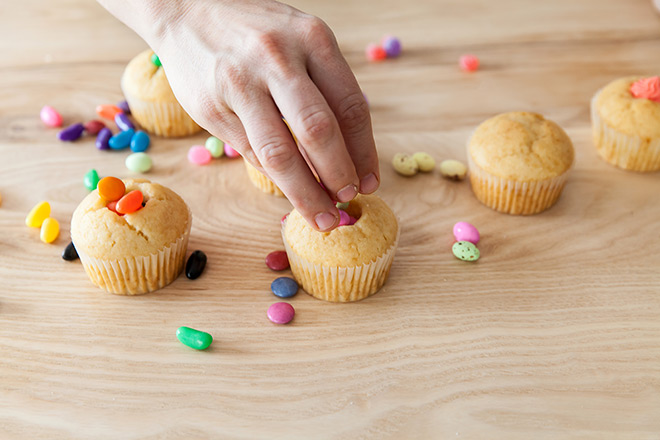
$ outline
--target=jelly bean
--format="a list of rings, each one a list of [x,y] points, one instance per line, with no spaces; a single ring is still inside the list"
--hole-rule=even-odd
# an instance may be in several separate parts
[[[235,158],[240,157],[240,153],[233,149],[229,144],[225,143],[224,146],[224,151],[225,155],[229,158]]]
[[[96,189],[100,179],[98,173],[95,169],[90,169],[85,175],[83,181],[85,187],[90,191],[92,191]]]
[[[294,318],[295,312],[294,308],[289,304],[285,302],[278,302],[273,304],[269,307],[267,311],[267,315],[270,321],[276,324],[287,324]]]
[[[468,72],[472,72],[477,70],[479,66],[479,59],[473,55],[468,54],[466,55],[462,55],[459,59],[459,65],[462,70]]]
[[[178,328],[176,332],[177,339],[183,344],[191,348],[198,350],[203,350],[209,347],[213,340],[212,336],[208,333],[191,328],[183,326]]]
[[[207,139],[205,143],[205,147],[211,154],[212,158],[217,158],[221,157],[224,153],[224,142],[214,136],[212,136]]]
[[[207,257],[204,252],[200,250],[197,250],[192,253],[187,261],[185,271],[187,278],[193,280],[199,277],[203,272],[207,262]]]
[[[161,62],[159,58],[156,53],[153,53],[150,58],[151,61],[155,66],[160,67],[162,66]]]
[[[199,145],[196,145],[191,147],[189,151],[187,156],[190,163],[197,165],[205,165],[209,163],[212,158],[212,153],[203,146]]]
[[[59,140],[67,142],[71,142],[76,140],[80,138],[83,134],[84,128],[83,124],[79,123],[76,123],[69,126],[58,132],[57,136]]]
[[[271,282],[271,289],[273,294],[281,298],[288,298],[292,297],[298,293],[299,287],[297,282],[293,278],[289,277],[280,277]]]
[[[141,130],[137,130],[131,140],[130,145],[131,150],[135,153],[143,152],[147,150],[150,144],[150,139],[147,133]]]
[[[125,214],[117,212],[116,208],[117,202],[118,201],[110,201],[106,206],[109,210],[120,216],[122,216]]]
[[[96,113],[102,118],[110,120],[114,120],[116,114],[123,111],[117,106],[105,104],[107,105],[100,105],[96,107]]]
[[[51,211],[50,204],[46,201],[42,201],[33,207],[26,217],[25,222],[28,227],[33,227],[37,228],[41,227],[46,218],[50,217]]]
[[[96,120],[91,120],[83,124],[85,132],[90,135],[97,135],[104,127],[105,129],[105,125],[103,122]]]
[[[440,167],[440,172],[443,177],[452,180],[456,181],[463,180],[465,177],[467,172],[467,168],[464,164],[459,161],[451,159],[441,162]]]
[[[123,181],[115,177],[108,176],[101,179],[98,183],[97,187],[99,196],[105,200],[109,202],[118,200],[124,196],[125,190],[125,185]]]
[[[115,114],[114,120],[118,128],[123,131],[131,130],[135,130],[135,126],[134,125],[127,115],[122,112]]]
[[[131,113],[130,108],[126,100],[124,100],[117,103],[117,107],[124,113],[128,115],[132,114]]]
[[[433,170],[435,166],[435,161],[432,156],[426,153],[422,152],[418,152],[412,155],[413,159],[417,162],[419,170],[423,172],[429,172]]]
[[[350,223],[350,218],[349,214],[345,211],[340,209],[339,211],[340,219],[338,226],[342,226],[349,225]]]
[[[112,136],[111,130],[105,127],[100,130],[98,134],[95,142],[96,148],[100,150],[104,150],[109,149],[109,141]]]
[[[134,190],[127,193],[117,201],[115,208],[117,213],[122,214],[129,214],[137,211],[143,207],[142,203],[143,201],[143,194],[138,190]]]
[[[44,106],[40,112],[40,118],[44,124],[50,127],[62,127],[62,117],[53,107],[49,106]]]
[[[376,44],[371,43],[367,46],[365,51],[367,60],[372,62],[376,62],[384,60],[387,56],[386,52],[384,48]]]
[[[352,226],[352,225],[356,224],[357,220],[357,219],[351,216],[350,215],[350,220],[348,225]]]
[[[391,36],[385,36],[382,41],[382,46],[386,53],[387,57],[392,58],[398,57],[401,53],[402,49],[400,40],[398,38]]]
[[[62,254],[62,258],[67,261],[73,261],[79,258],[79,256],[77,252],[73,243],[74,242],[70,242],[65,248]]]
[[[478,260],[480,256],[480,252],[478,248],[472,243],[467,241],[457,241],[452,247],[452,251],[455,257],[464,261],[474,261]]]
[[[266,256],[265,262],[268,268],[274,271],[281,271],[289,268],[289,263],[287,255],[285,251],[273,251]]]
[[[125,166],[131,171],[138,173],[145,173],[149,171],[152,167],[152,160],[148,154],[140,152],[131,154],[126,158],[125,162]]]
[[[42,226],[41,224],[40,239],[45,243],[51,243],[56,240],[59,234],[60,228],[59,224],[55,218],[49,217],[44,220]]]
[[[290,213],[287,213],[283,215],[281,219],[281,224],[283,225],[285,222],[289,214]]]
[[[453,232],[454,236],[457,241],[467,241],[476,245],[480,239],[480,235],[476,227],[471,224],[467,222],[457,222],[453,228]]]
[[[129,130],[122,131],[116,134],[109,139],[108,144],[111,149],[119,150],[129,147],[132,138],[134,134],[134,129],[127,129]]]
[[[398,153],[393,157],[392,162],[393,166],[396,172],[402,175],[407,176],[412,176],[417,174],[419,167],[416,161],[412,157],[407,155],[403,153]]]
[[[349,206],[349,202],[337,202],[336,205],[337,208],[341,210],[346,210]]]

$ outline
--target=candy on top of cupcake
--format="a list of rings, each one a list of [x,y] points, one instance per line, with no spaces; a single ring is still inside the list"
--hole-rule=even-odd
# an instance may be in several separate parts
[[[643,78],[636,81],[630,86],[630,91],[632,95],[636,98],[643,99],[648,99],[656,102],[660,102],[660,76],[655,76],[653,77]]]

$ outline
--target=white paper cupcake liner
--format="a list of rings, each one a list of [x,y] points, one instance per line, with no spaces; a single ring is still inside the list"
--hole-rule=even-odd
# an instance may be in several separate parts
[[[307,293],[318,299],[333,302],[348,302],[361,300],[377,292],[383,285],[388,277],[397,247],[400,234],[400,227],[398,227],[395,240],[391,247],[382,255],[372,262],[357,266],[328,266],[312,263],[295,253],[291,248],[285,236],[286,219],[282,226],[282,235],[283,241],[294,277]]]
[[[265,193],[272,194],[280,197],[284,197],[283,192],[266,176],[254,167],[247,161],[243,159],[248,176],[253,185]]]
[[[128,257],[120,259],[106,260],[92,257],[77,249],[78,254],[88,276],[93,283],[111,293],[122,295],[138,295],[154,291],[166,286],[175,280],[183,270],[192,220],[191,212],[189,210],[188,227],[184,234],[175,241],[158,252],[148,256]]]
[[[643,172],[660,170],[660,138],[646,140],[640,137],[631,136],[614,129],[601,118],[596,107],[596,101],[601,92],[600,89],[591,100],[591,115],[593,140],[599,155],[609,163],[627,170]]]

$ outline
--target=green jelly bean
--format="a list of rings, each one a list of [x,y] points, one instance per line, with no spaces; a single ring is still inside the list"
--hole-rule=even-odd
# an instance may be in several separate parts
[[[203,350],[209,347],[213,340],[212,336],[208,333],[204,332],[194,329],[187,327],[183,326],[178,328],[176,332],[176,336],[181,343],[187,346],[197,350]]]
[[[337,209],[339,209],[346,210],[349,206],[349,202],[337,202],[336,205]]]
[[[92,191],[96,189],[99,181],[99,177],[98,173],[95,169],[91,169],[85,174],[84,179],[84,185],[88,190]]]
[[[151,61],[155,66],[160,67],[162,66],[161,62],[159,58],[156,53],[153,53],[150,58]]]
[[[126,167],[131,171],[138,173],[144,173],[149,171],[152,167],[152,161],[148,154],[141,152],[130,154],[126,159],[125,162]]]
[[[455,257],[461,260],[466,261],[474,261],[478,260],[480,256],[480,252],[478,248],[472,243],[467,241],[457,241],[452,247],[452,251]]]
[[[205,144],[205,148],[210,151],[213,158],[218,158],[224,155],[224,142],[216,137],[212,136],[206,140]]]

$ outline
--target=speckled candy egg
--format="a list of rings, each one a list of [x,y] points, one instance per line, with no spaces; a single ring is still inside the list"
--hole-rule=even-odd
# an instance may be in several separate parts
[[[466,261],[475,261],[479,259],[480,255],[480,251],[474,244],[467,241],[460,241],[453,244],[452,251],[455,257],[461,260]]]

